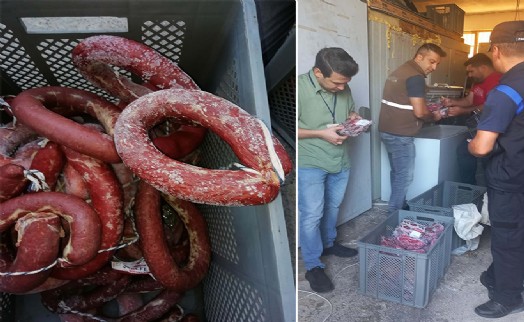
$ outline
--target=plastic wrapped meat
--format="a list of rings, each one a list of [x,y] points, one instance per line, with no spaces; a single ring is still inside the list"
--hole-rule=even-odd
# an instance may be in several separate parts
[[[427,105],[426,104],[428,110],[432,112],[439,111],[441,115],[441,116],[445,117],[447,116],[447,112],[448,110],[446,106],[445,108],[441,102],[428,102]]]
[[[344,126],[344,129],[338,131],[338,134],[346,136],[355,137],[368,130],[372,123],[372,121],[364,119],[349,119],[342,123],[340,124]]]
[[[383,246],[412,251],[420,253],[425,253],[434,245],[445,228],[441,223],[434,223],[430,225],[424,225],[408,219],[405,219],[397,225],[392,234],[392,236],[388,237],[382,236],[381,241],[381,246]]]
[[[444,108],[444,107],[441,102],[428,102],[426,106],[429,111],[433,112],[441,109]]]

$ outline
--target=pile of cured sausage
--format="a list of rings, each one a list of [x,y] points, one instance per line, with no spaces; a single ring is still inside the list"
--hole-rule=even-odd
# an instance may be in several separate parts
[[[90,92],[66,87],[45,87],[26,90],[7,100],[3,112],[10,114],[12,121],[0,128],[0,291],[15,294],[41,293],[43,305],[66,321],[189,321],[198,319],[195,314],[183,312],[177,303],[184,294],[202,281],[209,267],[211,250],[205,220],[194,203],[228,206],[258,205],[270,202],[276,197],[285,175],[291,171],[292,163],[284,148],[262,122],[232,103],[200,89],[192,79],[174,63],[143,44],[116,36],[93,36],[79,43],[72,51],[72,62],[86,79],[119,100],[114,104]],[[201,144],[207,131],[212,131],[229,145],[240,161],[232,169],[206,169],[198,166]],[[118,74],[112,65],[127,70],[142,79],[140,85]],[[109,316],[103,307],[109,304],[118,305],[118,313]]]

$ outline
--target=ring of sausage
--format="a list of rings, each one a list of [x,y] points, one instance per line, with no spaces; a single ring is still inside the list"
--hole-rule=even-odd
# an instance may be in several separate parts
[[[290,169],[291,162],[287,154],[276,154],[271,149],[275,140],[261,122],[233,103],[207,92],[196,90],[168,89],[149,94],[134,101],[121,114],[115,126],[114,138],[117,150],[124,163],[139,177],[164,193],[197,203],[232,206],[265,204],[273,200],[277,195],[286,169]],[[149,129],[169,117],[195,123],[210,129],[230,145],[234,153],[245,167],[241,170],[213,170],[197,167],[174,160],[161,153],[151,141],[148,135]]]
[[[14,115],[19,121],[36,132],[50,140],[85,154],[109,163],[117,163],[121,162],[115,148],[112,135],[114,125],[120,113],[117,107],[95,94],[83,90],[61,87],[44,87],[35,88],[24,91],[14,98],[11,104],[11,108]],[[89,114],[98,120],[107,132],[103,133],[92,127],[88,127],[78,123],[64,116],[78,115],[79,114]]]

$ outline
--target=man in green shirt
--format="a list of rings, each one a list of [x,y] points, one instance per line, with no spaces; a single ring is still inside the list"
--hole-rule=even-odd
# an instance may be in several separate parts
[[[339,124],[350,118],[359,117],[354,111],[355,105],[347,84],[358,71],[358,65],[348,53],[340,48],[324,48],[317,53],[315,65],[309,72],[298,77],[298,188],[299,230],[301,253],[307,271],[305,276],[314,292],[327,292],[333,290],[334,286],[324,271],[325,265],[320,261],[320,256],[333,255],[343,257],[355,256],[357,251],[335,242],[336,236],[336,224],[340,205],[345,194],[350,172],[350,163],[346,143],[348,136],[340,135],[336,132],[344,128]]]

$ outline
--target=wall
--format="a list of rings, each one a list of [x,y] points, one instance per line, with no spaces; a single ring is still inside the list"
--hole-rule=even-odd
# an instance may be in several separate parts
[[[491,31],[495,25],[501,22],[506,21],[516,20],[516,14],[514,10],[510,12],[496,12],[480,14],[466,14],[464,18],[464,32],[477,31]],[[524,10],[519,10],[519,16],[517,16],[517,20],[524,20]]]
[[[367,8],[366,3],[359,0],[300,0],[297,11],[297,73],[301,74],[307,72],[313,67],[316,54],[323,47],[340,47],[345,49],[355,60],[359,65],[359,71],[349,83],[357,109],[362,106],[369,107],[369,88],[370,84],[368,70],[369,62],[368,53]],[[340,212],[338,224],[341,224],[371,208],[371,185],[370,134],[366,133],[356,138],[350,138],[349,150],[352,168],[349,185]]]

